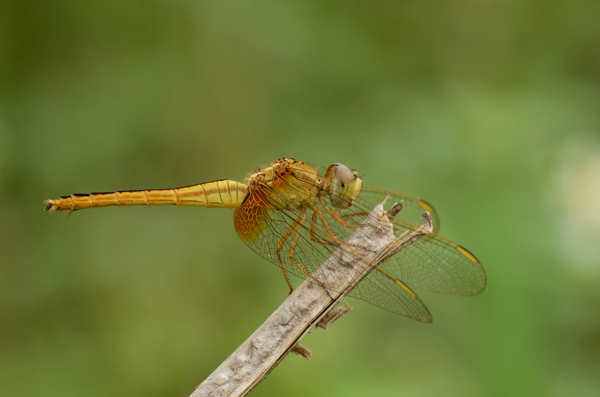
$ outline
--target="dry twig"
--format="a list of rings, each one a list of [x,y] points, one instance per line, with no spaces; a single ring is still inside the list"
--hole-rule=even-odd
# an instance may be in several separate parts
[[[314,272],[314,277],[326,286],[335,285],[334,292],[330,289],[329,293],[320,286],[307,280],[300,284],[263,324],[192,393],[191,397],[210,396],[244,396],[255,387],[291,352],[310,359],[311,354],[309,350],[299,345],[299,341],[314,327],[318,325],[325,329],[349,309],[342,307],[334,309],[337,304],[376,266],[403,248],[412,244],[425,235],[431,233],[431,219],[428,213],[423,214],[424,225],[416,231],[407,236],[396,237],[387,213],[382,209],[385,202],[376,206],[363,223],[370,226],[358,228],[346,241],[355,246],[366,247],[359,255],[350,252],[347,247],[342,246]],[[361,249],[351,248],[353,252]]]

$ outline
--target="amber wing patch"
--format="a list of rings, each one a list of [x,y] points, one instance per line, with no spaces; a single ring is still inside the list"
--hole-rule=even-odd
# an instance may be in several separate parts
[[[248,243],[254,243],[268,226],[268,214],[266,209],[262,206],[258,205],[257,201],[250,196],[241,207],[239,207],[235,210],[234,217],[234,226],[241,239]]]

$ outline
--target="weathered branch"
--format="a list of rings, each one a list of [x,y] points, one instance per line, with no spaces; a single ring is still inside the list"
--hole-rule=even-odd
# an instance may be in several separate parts
[[[408,236],[395,237],[392,225],[387,215],[392,215],[383,211],[383,203],[376,206],[363,223],[364,227],[359,227],[345,242],[366,248],[363,250],[341,246],[312,275],[326,287],[335,285],[327,292],[320,286],[307,280],[300,284],[263,324],[192,393],[191,397],[210,396],[244,396],[257,386],[291,351],[310,360],[310,351],[297,343],[316,325],[325,328],[349,310],[344,308],[332,309],[377,265],[404,247],[413,243],[431,231],[429,214],[424,215],[424,226]],[[355,255],[355,251],[360,251],[360,255]]]

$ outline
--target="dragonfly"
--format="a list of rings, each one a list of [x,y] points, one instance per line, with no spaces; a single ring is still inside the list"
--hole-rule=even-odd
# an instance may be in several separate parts
[[[424,212],[432,222],[431,230],[417,242],[407,246],[392,255],[369,272],[348,295],[366,301],[389,311],[426,323],[432,322],[432,316],[413,288],[444,294],[470,296],[481,294],[486,286],[486,274],[478,259],[465,248],[439,235],[439,217],[432,205],[417,197],[364,185],[358,173],[339,163],[324,167],[287,158],[282,158],[249,174],[245,183],[227,179],[168,189],[129,190],[62,196],[53,200],[46,200],[44,210],[49,212],[66,211],[68,216],[74,211],[110,206],[157,205],[198,206],[222,208],[234,208],[234,227],[241,240],[257,253],[279,267],[291,292],[293,288],[287,274],[307,279],[336,293],[337,285],[325,284],[313,276],[316,269],[341,246],[361,260],[361,247],[345,242],[352,233],[359,228],[378,203],[389,201],[402,209],[387,213],[395,234],[401,236],[420,231]]]

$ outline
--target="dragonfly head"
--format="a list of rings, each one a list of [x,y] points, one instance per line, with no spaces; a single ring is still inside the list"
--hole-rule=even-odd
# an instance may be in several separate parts
[[[353,205],[354,202],[360,193],[362,188],[362,181],[358,176],[358,172],[352,171],[345,165],[338,163],[333,163],[327,170],[324,177],[331,182],[329,192],[332,205],[337,208],[344,209],[348,208]]]

